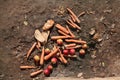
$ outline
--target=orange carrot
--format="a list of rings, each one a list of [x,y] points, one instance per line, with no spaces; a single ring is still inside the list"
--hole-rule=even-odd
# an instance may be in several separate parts
[[[75,23],[70,19],[69,18],[70,23],[80,30],[81,28]]]
[[[66,49],[72,49],[81,48],[81,45],[75,45],[77,46],[66,47]]]
[[[40,61],[40,65],[43,65],[44,63],[44,56],[45,52],[43,51],[45,51],[43,46],[42,51]]]
[[[51,38],[52,40],[61,39],[74,38],[71,36],[52,36]]]
[[[31,73],[30,76],[33,77],[43,72],[42,68],[41,70],[36,71]]]
[[[39,41],[37,42],[39,49],[41,47],[41,43]]]
[[[59,60],[63,63],[64,63],[61,57],[58,57]]]
[[[39,50],[40,49],[38,45],[39,44],[36,44],[36,48]]]
[[[61,24],[56,24],[55,26],[60,30],[67,34],[69,34],[69,33],[66,28],[60,25]]]
[[[55,54],[58,52],[58,48],[55,48],[53,51],[44,57],[44,60],[48,60],[49,59]]]
[[[67,48],[68,47],[75,47],[77,45],[75,43],[71,43],[72,44],[63,45]]]
[[[85,14],[85,11],[81,12],[78,16],[79,17]]]
[[[69,36],[67,34],[60,30],[58,30],[59,33],[65,36]]]
[[[86,41],[73,39],[65,39],[66,42],[71,42],[75,43],[86,44]]]
[[[26,55],[27,59],[28,59],[28,58],[35,47],[37,43],[35,41],[34,43],[27,53],[27,57]]]
[[[71,18],[74,23],[76,21],[73,16],[74,15],[70,15]]]
[[[67,29],[72,37],[75,38],[75,35],[73,34],[68,26],[66,26]]]
[[[66,21],[71,27],[75,28],[77,27],[70,22],[71,21],[66,20]]]
[[[68,8],[67,9],[69,12],[79,24],[80,22],[80,21],[76,15],[75,15],[73,11],[72,13],[72,10]]]
[[[30,69],[37,68],[35,66],[20,66],[20,69]]]
[[[63,62],[63,63],[67,64],[68,61],[65,59],[60,49],[59,50],[60,56]]]

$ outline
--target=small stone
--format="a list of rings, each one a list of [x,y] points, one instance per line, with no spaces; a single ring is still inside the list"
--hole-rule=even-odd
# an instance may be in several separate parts
[[[96,55],[91,55],[91,58],[95,59],[96,57]]]
[[[96,31],[95,30],[94,28],[91,28],[91,31],[89,33],[90,35],[94,35]]]
[[[23,22],[26,27],[28,24],[28,23],[29,22],[25,21]]]
[[[100,36],[99,33],[97,33],[93,36],[93,40],[98,40]]]
[[[104,39],[101,38],[96,41],[100,42]]]
[[[82,73],[78,73],[77,77],[79,78],[83,78],[83,73],[81,72]]]

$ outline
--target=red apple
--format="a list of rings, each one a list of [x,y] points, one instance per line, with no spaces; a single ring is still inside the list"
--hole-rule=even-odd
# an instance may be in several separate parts
[[[80,55],[85,55],[85,50],[84,49],[80,49],[80,52],[79,50]]]
[[[47,68],[48,70],[52,71],[53,70],[53,66],[52,65],[48,65]]]
[[[64,49],[63,52],[64,55],[68,55],[69,54],[69,50],[68,49]]]
[[[44,72],[44,73],[45,76],[49,76],[50,74],[50,70],[49,69],[45,69]]]
[[[51,60],[51,62],[52,64],[56,64],[57,62],[57,58],[53,57]]]
[[[75,55],[75,49],[70,49],[69,51],[70,55]]]
[[[49,48],[46,48],[45,50],[45,54],[49,54],[51,52]]]
[[[59,45],[63,45],[63,40],[61,39],[57,39],[57,44]]]

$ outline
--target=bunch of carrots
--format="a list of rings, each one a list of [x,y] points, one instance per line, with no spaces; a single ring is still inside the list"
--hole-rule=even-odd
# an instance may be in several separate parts
[[[56,29],[57,27],[57,32],[60,34],[56,36],[51,36],[51,38],[50,39],[54,41],[57,44],[55,45],[54,46],[52,50],[48,49],[50,48],[45,48],[45,43],[43,46],[43,43],[37,40],[38,41],[34,42],[30,49],[28,51],[26,55],[26,59],[29,60],[29,58],[34,49],[38,49],[40,51],[41,48],[41,52],[40,55],[34,55],[33,59],[35,64],[34,66],[28,65],[24,65],[20,66],[20,69],[36,69],[36,71],[31,73],[30,74],[31,77],[33,77],[43,72],[45,76],[49,76],[52,71],[54,67],[54,65],[57,65],[58,63],[58,61],[66,65],[68,64],[68,60],[66,59],[71,58],[75,58],[77,57],[76,53],[76,49],[78,50],[79,48],[79,55],[85,55],[86,53],[86,49],[88,48],[87,43],[86,41],[79,39],[77,39],[75,34],[71,31],[72,28],[76,29],[81,30],[81,28],[78,24],[80,23],[80,20],[77,18],[80,16],[86,13],[84,12],[83,12],[78,16],[76,16],[74,12],[71,9],[67,8],[68,11],[70,15],[70,18],[65,22],[69,25],[66,25],[65,27],[60,24],[57,23],[56,25],[54,22],[54,20],[48,20],[44,25],[42,29],[44,30],[42,31],[45,31],[50,30],[54,25]],[[47,65],[47,67],[44,67],[45,63],[46,62],[50,62]],[[40,70],[39,68],[38,70],[38,66],[41,66]]]

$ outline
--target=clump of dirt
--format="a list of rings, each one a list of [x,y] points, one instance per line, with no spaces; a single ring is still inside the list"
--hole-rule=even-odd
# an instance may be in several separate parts
[[[1,65],[0,78],[2,80],[17,80],[15,79],[22,80],[32,80],[29,76],[29,74],[34,70],[27,70],[21,71],[18,67],[22,64],[31,64],[32,62],[30,61],[28,62],[24,60],[24,55],[25,57],[26,53],[35,40],[33,35],[35,29],[41,29],[41,28],[45,22],[49,19],[54,19],[56,23],[60,23],[64,26],[66,24],[65,20],[68,18],[67,15],[66,9],[67,7],[71,8],[76,15],[80,15],[78,14],[84,11],[87,13],[79,18],[81,21],[80,25],[82,29],[81,33],[74,32],[74,34],[88,42],[89,46],[88,52],[84,58],[80,58],[80,60],[79,61],[75,61],[71,60],[70,65],[66,67],[62,65],[60,65],[56,68],[51,76],[68,76],[79,77],[78,73],[83,75],[81,76],[85,78],[96,77],[97,77],[120,76],[119,71],[120,73],[119,62],[120,58],[119,54],[120,41],[120,37],[119,33],[120,29],[119,27],[120,23],[120,14],[119,4],[120,4],[119,0],[101,0],[103,1],[94,0],[88,1],[90,0],[75,0],[77,1],[71,0],[61,0],[63,1],[54,0],[50,1],[46,0],[33,0],[35,1],[29,0],[25,0],[27,1],[21,0],[1,0],[0,3],[0,38],[0,56],[0,61]],[[33,79],[42,79],[45,77],[41,75],[40,75]],[[94,37],[90,35],[90,31],[95,29],[95,35],[93,31]],[[52,33],[56,32],[55,31],[54,28]],[[53,33],[49,36],[54,35]],[[29,23],[25,23],[25,21],[27,22]]]

